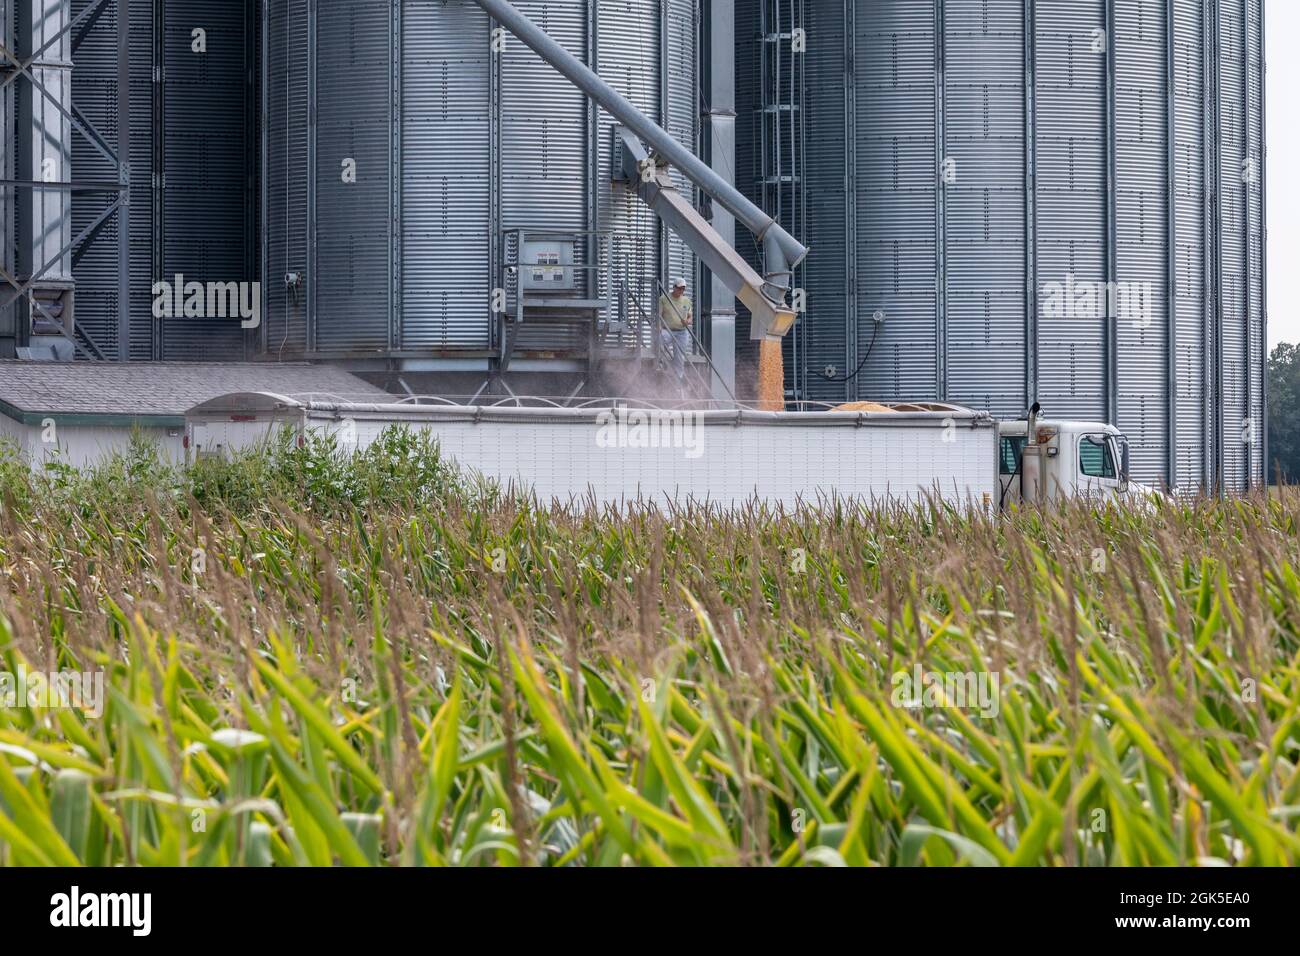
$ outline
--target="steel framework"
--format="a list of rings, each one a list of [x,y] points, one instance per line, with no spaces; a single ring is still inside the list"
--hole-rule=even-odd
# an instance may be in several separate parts
[[[3,281],[12,294],[0,306],[0,315],[29,298],[35,309],[47,318],[51,318],[39,301],[29,295],[34,287],[63,257],[71,254],[74,268],[110,222],[117,219],[118,305],[117,342],[110,344],[97,342],[79,325],[73,324],[69,337],[78,352],[91,360],[130,359],[129,283],[130,163],[130,89],[129,0],[94,0],[46,38],[45,43],[24,58],[11,48],[13,40],[6,28],[0,50],[5,62],[0,91],[8,91],[15,84],[25,82],[111,164],[118,177],[115,182],[0,180],[0,185],[7,194],[56,190],[75,196],[107,196],[107,203],[61,251],[31,276],[21,276],[0,264]],[[72,101],[69,109],[31,71],[40,58],[70,36],[73,56],[109,8],[115,9],[118,68],[118,136],[115,144]],[[25,345],[31,326],[14,318],[15,346]]]

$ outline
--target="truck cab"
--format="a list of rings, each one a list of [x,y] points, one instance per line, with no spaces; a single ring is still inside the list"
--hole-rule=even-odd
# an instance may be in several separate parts
[[[1122,501],[1143,495],[1148,489],[1132,484],[1129,475],[1129,442],[1115,426],[1097,422],[1043,419],[1032,415],[1027,419],[999,422],[999,478],[1004,506],[1014,503],[1050,504],[1065,498],[1078,497]]]

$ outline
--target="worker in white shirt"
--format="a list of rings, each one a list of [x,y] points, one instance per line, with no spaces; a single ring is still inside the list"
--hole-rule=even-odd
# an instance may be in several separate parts
[[[687,286],[684,277],[673,280],[671,295],[662,295],[659,302],[660,336],[664,352],[671,355],[674,371],[680,384],[685,384],[686,366],[686,357],[691,345],[691,328],[693,324],[693,303],[686,293]]]

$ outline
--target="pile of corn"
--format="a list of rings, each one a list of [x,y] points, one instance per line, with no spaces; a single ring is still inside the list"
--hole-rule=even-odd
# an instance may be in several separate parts
[[[834,410],[844,412],[891,412],[893,409],[878,403],[866,401],[860,401],[837,406]]]

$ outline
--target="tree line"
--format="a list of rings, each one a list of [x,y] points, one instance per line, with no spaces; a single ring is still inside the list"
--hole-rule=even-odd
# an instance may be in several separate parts
[[[1273,349],[1268,362],[1268,430],[1269,482],[1280,480],[1289,483],[1300,483],[1300,344],[1281,343]]]

